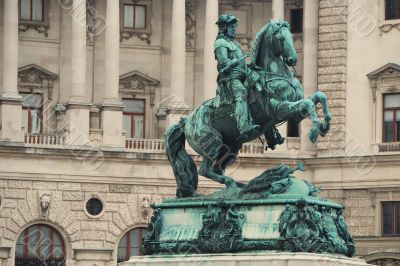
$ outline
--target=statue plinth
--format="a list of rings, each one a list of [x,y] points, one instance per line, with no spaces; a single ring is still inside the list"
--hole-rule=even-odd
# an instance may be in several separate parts
[[[271,177],[262,176],[263,183],[256,179],[243,188],[224,188],[210,195],[197,197],[165,200],[163,203],[154,205],[155,211],[151,220],[148,233],[143,239],[143,254],[147,255],[164,254],[191,254],[232,253],[252,251],[279,251],[341,254],[350,257],[354,255],[354,242],[347,229],[343,215],[343,206],[337,203],[316,197],[316,190],[311,183],[290,176],[268,184],[267,180],[271,181]],[[276,169],[268,171],[277,173]]]
[[[371,265],[360,259],[348,258],[348,257],[324,254],[303,253],[275,252],[269,253],[250,253],[228,254],[195,254],[188,255],[184,254],[178,255],[160,255],[140,257],[132,257],[129,261],[118,264],[121,266],[161,266],[159,265],[179,266],[183,265],[188,266],[241,265],[247,265],[252,266],[261,265],[270,266],[268,265],[290,266],[294,265],[299,266],[319,266],[323,265],[346,266],[364,266]]]

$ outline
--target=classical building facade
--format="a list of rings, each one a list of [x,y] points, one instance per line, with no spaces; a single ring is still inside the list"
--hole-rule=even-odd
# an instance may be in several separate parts
[[[265,151],[262,141],[246,144],[242,147],[238,161],[228,172],[237,179],[245,181],[280,163],[295,164],[303,160],[307,170],[297,175],[321,187],[321,195],[346,205],[346,219],[357,246],[356,255],[375,265],[400,265],[400,0],[388,0],[138,0],[0,0],[0,265],[78,265],[113,265],[134,255],[140,255],[140,241],[151,215],[150,204],[175,195],[175,181],[164,151],[163,135],[166,128],[205,100],[215,96],[216,65],[213,53],[213,43],[217,33],[216,21],[220,13],[231,13],[239,18],[238,39],[244,50],[248,51],[257,31],[271,19],[285,19],[290,23],[299,60],[296,70],[308,96],[319,90],[328,94],[333,114],[331,133],[314,145],[308,139],[309,122],[283,124],[278,128],[287,141],[274,151]],[[208,193],[219,186],[205,179],[200,179],[200,192]],[[201,159],[189,150],[197,162]]]

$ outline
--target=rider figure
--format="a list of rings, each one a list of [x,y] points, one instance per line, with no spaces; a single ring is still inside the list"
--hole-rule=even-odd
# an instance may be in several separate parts
[[[257,125],[253,124],[247,101],[248,95],[247,89],[243,84],[246,78],[247,72],[247,68],[245,60],[245,56],[241,48],[239,43],[235,41],[236,33],[236,28],[239,20],[233,15],[221,15],[216,23],[219,27],[219,31],[214,46],[215,57],[218,62],[217,69],[219,73],[217,80],[219,87],[225,86],[233,94],[235,105],[235,115],[238,127],[241,137],[243,137],[255,130],[261,128]]]

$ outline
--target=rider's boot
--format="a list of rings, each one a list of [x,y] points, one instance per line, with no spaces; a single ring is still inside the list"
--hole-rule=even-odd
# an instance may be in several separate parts
[[[248,102],[243,100],[241,101],[237,101],[236,104],[236,108],[235,113],[239,131],[240,134],[239,139],[243,139],[247,138],[248,134],[249,134],[255,130],[257,130],[261,127],[259,125],[253,124],[253,122],[249,113],[249,108],[247,103]]]

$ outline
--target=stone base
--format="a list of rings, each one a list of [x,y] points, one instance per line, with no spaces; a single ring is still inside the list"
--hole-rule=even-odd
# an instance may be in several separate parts
[[[350,258],[343,256],[330,255],[326,254],[302,253],[294,253],[281,252],[277,253],[258,253],[216,254],[182,255],[166,255],[152,256],[132,257],[129,261],[117,264],[121,266],[157,266],[161,265],[176,266],[180,265],[191,266],[273,266],[342,266],[365,265],[371,265],[360,259]]]

